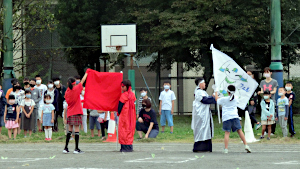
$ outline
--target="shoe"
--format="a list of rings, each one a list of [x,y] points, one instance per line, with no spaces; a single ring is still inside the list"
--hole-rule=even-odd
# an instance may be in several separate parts
[[[267,134],[265,130],[264,135],[268,135],[268,132]]]
[[[46,141],[48,141],[48,138],[45,138]]]
[[[72,136],[70,139],[70,141],[74,140]]]
[[[173,134],[173,132],[170,132],[170,134]]]
[[[161,131],[161,133],[164,133],[164,131]]]
[[[51,141],[52,139],[53,138],[48,138],[48,141]]]
[[[267,140],[270,140],[270,137],[267,137]]]
[[[24,136],[24,138],[27,138],[27,136]]]
[[[140,137],[138,138],[137,139],[137,140],[141,140],[144,139]]]
[[[223,153],[226,154],[228,153],[228,149],[224,149]]]
[[[295,135],[290,135],[291,138],[295,137],[293,136]]]
[[[75,149],[73,153],[76,154],[82,154],[86,152],[80,150],[80,149],[75,150],[77,149]]]
[[[63,151],[64,154],[68,154],[69,152],[69,151],[66,147]]]
[[[245,151],[246,149],[247,153],[251,153],[251,150],[249,146],[247,145],[245,145]]]
[[[257,130],[261,127],[261,123],[257,124],[255,129]]]
[[[275,134],[273,133],[269,134],[272,136]]]
[[[102,137],[101,140],[106,140],[106,137]]]
[[[264,139],[264,136],[261,136],[260,139]]]

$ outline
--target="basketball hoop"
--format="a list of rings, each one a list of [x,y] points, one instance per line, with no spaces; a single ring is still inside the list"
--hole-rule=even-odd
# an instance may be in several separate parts
[[[117,61],[117,57],[118,57],[122,49],[122,46],[106,46],[107,52],[108,50],[107,54],[108,53],[110,57],[110,61]]]

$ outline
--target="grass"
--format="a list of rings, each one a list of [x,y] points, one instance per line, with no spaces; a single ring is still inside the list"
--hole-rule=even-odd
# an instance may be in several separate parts
[[[191,129],[191,116],[174,116],[174,133],[170,135],[170,128],[166,126],[165,133],[159,133],[156,139],[145,139],[137,141],[135,139],[134,143],[140,142],[144,143],[151,142],[172,143],[170,142],[179,143],[194,143],[193,131]],[[297,133],[294,138],[283,138],[280,126],[277,124],[276,131],[276,135],[272,136],[270,141],[265,139],[257,143],[271,143],[275,144],[296,143],[300,143],[300,115],[296,114],[294,117],[295,128]],[[24,138],[23,130],[19,136],[17,136],[16,140],[9,140],[8,138],[7,129],[4,127],[2,127],[2,133],[0,136],[0,143],[48,143],[49,141],[44,141],[45,135],[44,137],[44,132],[32,133],[31,137]],[[223,142],[224,133],[222,130],[222,123],[219,125],[217,116],[214,116],[214,130],[215,134],[214,135],[213,142]],[[90,130],[87,131],[89,132],[85,134],[83,131],[80,131],[80,143],[100,143],[102,142],[98,136],[97,138],[97,129],[95,132],[95,136],[93,139],[91,136]],[[61,143],[65,143],[65,137],[63,129],[62,118],[59,118],[59,132],[53,132],[52,141],[50,142]],[[240,142],[240,138],[236,132],[230,134],[230,142]],[[257,130],[254,130],[254,134],[257,139],[260,137],[261,129]],[[135,134],[135,138],[138,138],[137,131]],[[258,116],[257,119],[261,119]]]

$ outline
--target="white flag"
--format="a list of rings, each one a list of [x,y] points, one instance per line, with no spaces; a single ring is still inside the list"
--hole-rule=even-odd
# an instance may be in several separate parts
[[[238,107],[244,110],[249,100],[258,86],[258,83],[243,70],[234,60],[227,55],[216,49],[211,45],[212,54],[213,60],[213,70],[216,88],[219,90],[220,94],[224,96],[228,96],[227,89],[228,85],[233,85],[236,87],[235,98],[239,98],[238,99],[239,102]]]

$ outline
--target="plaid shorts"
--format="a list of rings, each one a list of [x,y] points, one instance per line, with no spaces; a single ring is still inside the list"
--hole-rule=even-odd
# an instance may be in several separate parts
[[[82,115],[72,115],[74,116],[69,116],[67,119],[67,124],[72,125],[78,125],[76,126],[81,125],[82,125]]]

